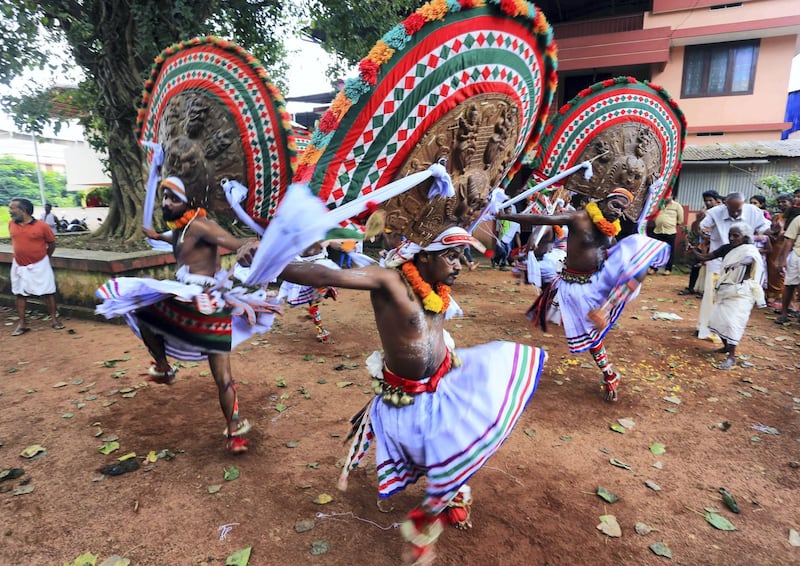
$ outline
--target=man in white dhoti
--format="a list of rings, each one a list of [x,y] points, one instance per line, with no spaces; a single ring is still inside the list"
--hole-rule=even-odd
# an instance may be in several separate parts
[[[717,368],[722,369],[730,369],[736,364],[736,348],[744,333],[753,305],[762,308],[766,307],[764,292],[760,282],[763,275],[763,267],[759,251],[753,243],[754,233],[753,228],[744,222],[736,222],[730,225],[728,233],[729,243],[722,245],[713,252],[705,254],[694,251],[697,258],[706,261],[721,258],[721,265],[715,287],[714,305],[709,322],[709,329],[720,337],[724,346],[713,353],[726,353],[727,357]]]
[[[10,277],[12,290],[15,298],[18,323],[11,336],[19,336],[31,330],[26,323],[27,296],[42,296],[50,315],[52,328],[58,330],[65,328],[57,312],[55,296],[56,286],[54,274],[49,260],[56,248],[54,235],[47,223],[37,220],[32,216],[34,208],[32,202],[23,198],[14,198],[9,205],[9,213],[12,220],[9,224],[13,253],[13,257]]]

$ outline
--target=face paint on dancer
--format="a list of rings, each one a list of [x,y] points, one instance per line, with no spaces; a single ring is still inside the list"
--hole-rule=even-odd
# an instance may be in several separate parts
[[[432,276],[436,282],[441,282],[449,286],[453,285],[460,272],[461,267],[460,258],[464,250],[464,246],[458,246],[439,252],[434,252],[429,254],[433,259],[432,266]]]
[[[614,195],[609,197],[597,205],[608,222],[613,222],[618,219],[621,218],[625,210],[631,203],[629,199],[621,195]]]

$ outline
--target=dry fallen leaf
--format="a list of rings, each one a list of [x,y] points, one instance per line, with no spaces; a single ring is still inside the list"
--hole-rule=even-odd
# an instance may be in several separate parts
[[[610,537],[618,538],[622,536],[621,528],[615,516],[611,515],[604,515],[599,518],[601,522],[598,524],[596,528],[605,534]]]
[[[313,503],[320,505],[324,505],[329,503],[333,501],[333,497],[331,495],[324,493],[322,493],[317,496],[313,501]]]
[[[40,454],[46,453],[46,449],[41,445],[35,444],[27,447],[20,453],[20,456],[27,459],[30,459]]]

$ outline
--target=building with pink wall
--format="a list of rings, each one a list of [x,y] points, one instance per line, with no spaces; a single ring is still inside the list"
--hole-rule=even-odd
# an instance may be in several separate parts
[[[800,0],[742,0],[734,3],[717,0],[600,0],[593,2],[574,0],[544,0],[537,3],[554,26],[555,36],[559,46],[559,102],[565,102],[582,89],[597,81],[621,75],[629,75],[664,86],[678,102],[688,121],[688,144],[723,143],[778,140],[789,125],[784,120],[791,63],[797,53],[800,34]]]

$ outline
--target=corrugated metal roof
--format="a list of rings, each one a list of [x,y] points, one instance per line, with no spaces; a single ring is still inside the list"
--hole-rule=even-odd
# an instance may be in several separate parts
[[[703,145],[686,145],[683,154],[683,162],[689,162],[719,160],[754,159],[762,159],[770,157],[800,157],[800,139],[788,139],[787,140],[765,141],[733,143],[718,143]]]

